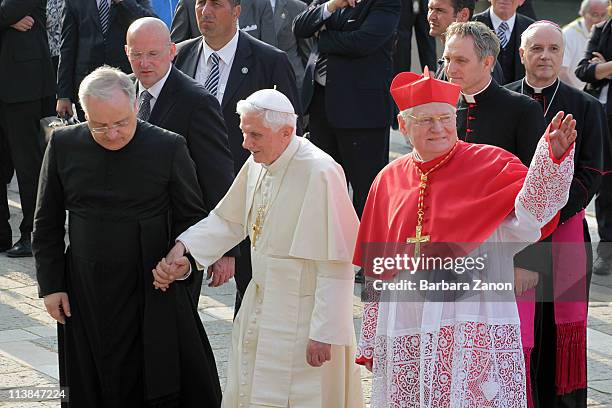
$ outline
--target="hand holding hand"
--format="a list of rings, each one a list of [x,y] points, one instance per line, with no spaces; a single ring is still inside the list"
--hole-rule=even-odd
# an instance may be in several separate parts
[[[306,355],[307,363],[311,366],[316,367],[320,367],[327,361],[331,361],[331,344],[319,342],[314,340],[309,340],[307,346]]]
[[[10,26],[13,28],[18,31],[23,32],[30,30],[33,26],[35,22],[35,21],[30,15],[24,17],[20,20],[12,25]]]
[[[165,292],[174,281],[185,276],[189,272],[190,264],[188,259],[184,256],[174,260],[174,262],[170,263],[164,258],[159,262],[153,272],[154,280],[153,284],[156,289],[160,289]]]
[[[557,160],[561,159],[572,144],[576,140],[577,134],[575,129],[576,123],[571,114],[565,115],[563,111],[559,111],[552,120],[550,130],[549,138],[553,155]]]
[[[52,317],[61,324],[65,324],[66,317],[71,317],[71,313],[69,301],[68,296],[66,292],[58,292],[44,296],[44,304],[48,313]]]

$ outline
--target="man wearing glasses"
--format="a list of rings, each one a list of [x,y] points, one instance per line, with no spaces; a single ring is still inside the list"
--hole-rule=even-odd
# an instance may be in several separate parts
[[[40,294],[50,315],[59,322],[58,333],[61,385],[70,387],[70,405],[77,407],[157,406],[162,402],[172,406],[196,407],[205,394],[210,407],[219,407],[221,392],[213,354],[200,320],[192,306],[187,287],[181,282],[164,293],[154,290],[151,272],[159,258],[167,252],[169,243],[186,228],[206,215],[193,163],[190,158],[186,142],[182,137],[137,119],[135,89],[129,77],[116,68],[102,67],[85,77],[79,88],[79,97],[88,122],[55,131],[43,159],[32,242]],[[69,217],[69,245],[66,252],[64,242],[66,209]]]

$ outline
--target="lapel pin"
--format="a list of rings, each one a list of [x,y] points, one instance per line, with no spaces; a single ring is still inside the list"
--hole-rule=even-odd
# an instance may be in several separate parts
[[[243,73],[241,74],[246,74],[248,73],[248,69],[247,67],[243,67],[241,71]]]
[[[286,18],[286,14],[284,12],[281,14],[281,18],[284,19]]]

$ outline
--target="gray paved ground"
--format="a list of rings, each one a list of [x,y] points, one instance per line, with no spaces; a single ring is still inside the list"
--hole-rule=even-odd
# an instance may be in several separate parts
[[[53,385],[57,385],[57,345],[54,322],[45,312],[42,301],[38,299],[32,258],[11,259],[0,253],[0,388]],[[589,381],[589,407],[612,407],[612,277],[594,277],[589,314],[588,349]],[[200,300],[200,313],[214,350],[221,376],[225,377],[228,355],[227,345],[230,339],[231,322],[235,285],[231,283],[218,289],[203,288]],[[20,218],[19,201],[15,183],[9,193],[14,231],[18,231],[17,225]],[[0,407],[59,407],[58,402],[13,403],[0,401]],[[399,135],[393,134],[391,148],[395,156],[405,152],[406,147]],[[361,307],[359,299],[355,296],[355,326],[359,328]],[[369,399],[370,384],[368,375],[363,369],[362,374],[366,399]],[[592,225],[594,220],[589,214],[589,220]]]

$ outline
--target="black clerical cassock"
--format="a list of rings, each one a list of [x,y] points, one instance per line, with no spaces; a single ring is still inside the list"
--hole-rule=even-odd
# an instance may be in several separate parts
[[[516,155],[528,167],[539,140],[544,133],[545,127],[541,108],[538,104],[529,98],[501,87],[493,78],[489,85],[482,91],[474,95],[461,94],[459,101],[457,113],[457,131],[459,139],[473,143],[486,144],[500,147]]]
[[[61,385],[70,387],[70,407],[138,407],[145,406],[216,407],[220,405],[221,392],[213,354],[200,320],[192,305],[192,301],[183,283],[177,281],[164,293],[153,288],[152,269],[167,252],[174,237],[205,215],[194,166],[182,137],[139,121],[133,139],[119,151],[109,151],[94,141],[87,126],[83,124],[56,131],[46,151],[41,173],[33,239],[34,253],[41,296],[58,292],[68,292],[72,317],[66,319],[66,325],[58,325],[58,335]],[[64,254],[65,209],[69,217],[69,246]]]
[[[608,139],[608,131],[605,114],[600,102],[591,96],[557,80],[545,88],[535,88],[529,85],[525,78],[505,87],[531,97],[541,105],[547,126],[559,110],[572,115],[576,121],[577,138],[575,142],[574,174],[567,203],[560,212],[559,227],[585,209],[598,190],[603,168],[603,141]],[[559,322],[569,318],[556,315],[555,303],[549,302],[537,303],[535,310],[535,343],[531,357],[531,369],[533,398],[535,407],[586,407],[586,329],[586,318],[582,323],[582,327],[571,335],[571,341],[563,341],[563,329]],[[534,244],[515,257],[515,265],[530,270],[540,272],[539,292],[550,300],[554,292],[553,257],[551,237],[547,237],[542,244]],[[587,287],[578,290],[586,296],[583,307],[587,306],[592,266],[592,251],[587,221],[582,219],[586,258],[586,277],[580,282]],[[561,385],[559,378],[570,378]],[[563,247],[562,251],[567,251],[570,247]]]

